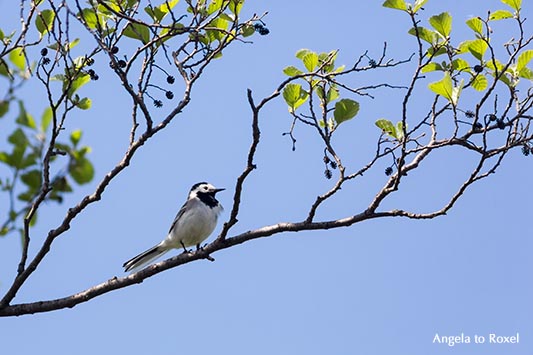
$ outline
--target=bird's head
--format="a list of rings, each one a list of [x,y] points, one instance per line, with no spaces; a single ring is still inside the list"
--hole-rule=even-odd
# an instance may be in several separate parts
[[[191,199],[200,195],[208,195],[214,197],[216,193],[225,190],[224,188],[217,188],[211,184],[206,182],[201,182],[192,186],[192,187],[189,194],[189,199]]]

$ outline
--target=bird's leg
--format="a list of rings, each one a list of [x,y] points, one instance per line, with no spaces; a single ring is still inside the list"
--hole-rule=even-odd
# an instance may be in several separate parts
[[[185,253],[190,253],[191,251],[187,249],[182,240],[180,240],[180,243],[183,248]]]
[[[200,244],[197,244],[197,251],[200,250],[200,251],[204,251],[204,247],[208,245],[208,243],[205,243],[204,246],[200,246]],[[215,261],[215,259],[209,255],[208,254],[205,258],[210,261],[213,262]]]

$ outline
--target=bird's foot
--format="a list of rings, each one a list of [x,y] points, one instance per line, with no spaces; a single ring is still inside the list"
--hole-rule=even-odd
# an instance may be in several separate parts
[[[183,242],[184,241],[180,241],[180,243],[183,249],[185,254],[189,254],[193,252],[192,249],[187,249]]]
[[[197,250],[203,251],[205,246],[207,245],[207,243],[202,246],[199,244],[196,245],[196,250],[199,251]]]
[[[196,245],[197,249],[195,250],[200,251],[204,251],[205,246],[206,246],[209,244],[207,243],[202,246],[199,244]],[[213,262],[216,260],[208,254],[208,255],[205,256],[205,260],[206,259],[210,261]]]

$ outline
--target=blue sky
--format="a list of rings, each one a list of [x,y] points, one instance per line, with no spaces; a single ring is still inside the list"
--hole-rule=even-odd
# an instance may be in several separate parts
[[[510,153],[497,174],[472,187],[447,216],[432,220],[379,219],[360,223],[349,228],[281,235],[254,241],[214,254],[215,262],[197,261],[152,277],[141,284],[107,294],[72,309],[16,318],[0,319],[0,349],[7,354],[90,354],[99,353],[204,354],[530,354],[533,348],[531,259],[531,160],[517,150]],[[228,190],[218,196],[226,209],[221,221],[228,219],[235,180],[244,167],[250,139],[250,112],[246,100],[246,88],[251,88],[258,99],[270,94],[284,78],[283,67],[298,64],[293,54],[302,47],[320,51],[340,50],[337,63],[350,65],[364,50],[377,59],[386,40],[389,58],[406,59],[415,49],[414,38],[406,33],[410,26],[407,15],[381,7],[381,1],[361,2],[339,0],[327,2],[292,1],[250,2],[243,16],[269,11],[265,19],[270,35],[253,37],[254,44],[236,44],[205,73],[192,95],[191,105],[164,131],[138,152],[129,168],[105,191],[102,201],[89,207],[54,245],[53,250],[19,293],[15,303],[63,297],[122,274],[121,263],[163,239],[191,184],[205,180]],[[290,140],[282,135],[292,122],[281,99],[264,109],[261,118],[262,139],[256,159],[258,167],[245,185],[241,215],[231,235],[277,222],[302,220],[316,196],[329,189],[331,182],[323,178],[322,147],[310,128],[298,126],[296,151],[292,152]],[[67,197],[63,205],[46,204],[32,238],[36,242],[43,239],[47,230],[59,223],[68,208],[92,190],[101,177],[118,162],[127,146],[131,111],[129,98],[121,91],[117,79],[105,72],[106,58],[95,64],[101,79],[82,88],[93,100],[93,109],[77,113],[66,126],[84,129],[83,144],[91,144],[96,180]],[[451,149],[428,160],[383,207],[427,212],[440,205],[467,175],[472,162],[469,156]],[[355,119],[344,124],[336,139],[345,160],[354,170],[369,160],[379,133],[373,121],[400,115],[401,91],[378,91],[374,100],[360,97],[361,111]],[[342,189],[342,193],[319,210],[318,218],[339,218],[362,211],[386,180],[381,166],[361,180]],[[448,9],[452,14],[457,42],[472,35],[463,22],[473,15],[485,15],[487,9],[505,8],[499,1],[474,0],[455,6],[432,0],[425,7],[423,19]],[[0,292],[4,292],[14,274],[20,251],[20,239],[13,235],[0,240]],[[520,333],[520,344],[433,344],[434,334],[467,336],[496,334],[508,336]],[[380,70],[347,79],[354,87],[363,82],[405,84],[412,72],[413,64],[390,70]],[[29,110],[38,118],[46,104],[33,83],[23,90]],[[0,27],[17,26],[18,2],[1,1]],[[420,112],[427,112],[432,96],[420,90]],[[531,4],[524,2],[524,15],[532,14]],[[526,34],[533,31],[527,20]],[[0,124],[9,128],[6,117]]]

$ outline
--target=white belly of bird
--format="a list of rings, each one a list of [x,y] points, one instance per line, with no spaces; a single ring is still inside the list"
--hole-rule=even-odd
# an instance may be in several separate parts
[[[184,214],[176,224],[169,234],[167,238],[171,243],[174,248],[178,248],[195,246],[203,242],[213,231],[216,225],[216,218],[213,218],[213,211],[207,206],[204,208],[199,208],[191,212]]]

